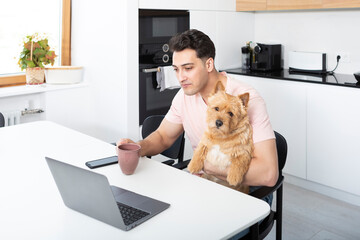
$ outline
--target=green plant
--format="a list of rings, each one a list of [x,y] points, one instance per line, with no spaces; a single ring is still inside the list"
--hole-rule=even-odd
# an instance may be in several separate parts
[[[49,64],[54,65],[55,57],[57,57],[54,51],[50,51],[50,47],[48,44],[48,39],[45,37],[39,37],[39,34],[36,34],[27,36],[26,37],[23,43],[23,49],[21,53],[20,52],[20,57],[18,63],[22,71],[27,68],[32,68],[37,67],[44,68],[44,64],[45,65]]]

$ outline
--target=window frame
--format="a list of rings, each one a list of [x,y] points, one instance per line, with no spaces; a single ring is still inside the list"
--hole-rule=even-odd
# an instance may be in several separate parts
[[[61,54],[61,66],[71,66],[71,0],[62,0],[62,19]],[[0,76],[0,87],[17,86],[26,84],[26,80],[25,73],[20,73],[22,74],[8,75]]]

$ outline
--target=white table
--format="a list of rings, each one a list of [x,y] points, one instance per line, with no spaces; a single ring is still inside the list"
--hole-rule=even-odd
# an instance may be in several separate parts
[[[250,226],[268,215],[270,209],[267,203],[249,196],[224,187],[150,159],[142,158],[134,174],[130,176],[123,175],[118,165],[113,165],[93,170],[107,176],[111,184],[151,197],[170,203],[170,208],[128,232],[123,231],[67,208],[63,203],[47,165],[44,157],[48,156],[87,169],[85,162],[90,160],[113,155],[115,151],[115,146],[51,122],[41,121],[7,127],[0,129],[0,239],[156,239],[220,239],[227,238]]]

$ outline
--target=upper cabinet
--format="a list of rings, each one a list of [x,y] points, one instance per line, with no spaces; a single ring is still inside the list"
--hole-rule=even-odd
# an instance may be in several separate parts
[[[306,9],[316,9],[339,8],[356,8],[360,7],[360,0],[253,0],[255,1],[247,0],[236,0],[236,11],[254,11],[277,10],[292,10],[299,9],[297,10]]]
[[[303,9],[314,9],[321,8],[322,6],[322,1],[324,0],[267,0],[267,10],[284,10]]]
[[[356,8],[360,7],[360,0],[322,0],[323,4],[323,8]]]
[[[267,10],[267,0],[236,0],[236,11],[260,11]]]

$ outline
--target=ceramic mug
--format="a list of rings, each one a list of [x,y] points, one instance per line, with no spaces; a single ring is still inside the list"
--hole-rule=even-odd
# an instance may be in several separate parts
[[[138,164],[140,156],[139,154],[141,147],[140,145],[133,143],[125,143],[123,144],[122,144],[117,147],[118,161],[119,164],[121,169],[124,174],[129,175],[133,174]]]

